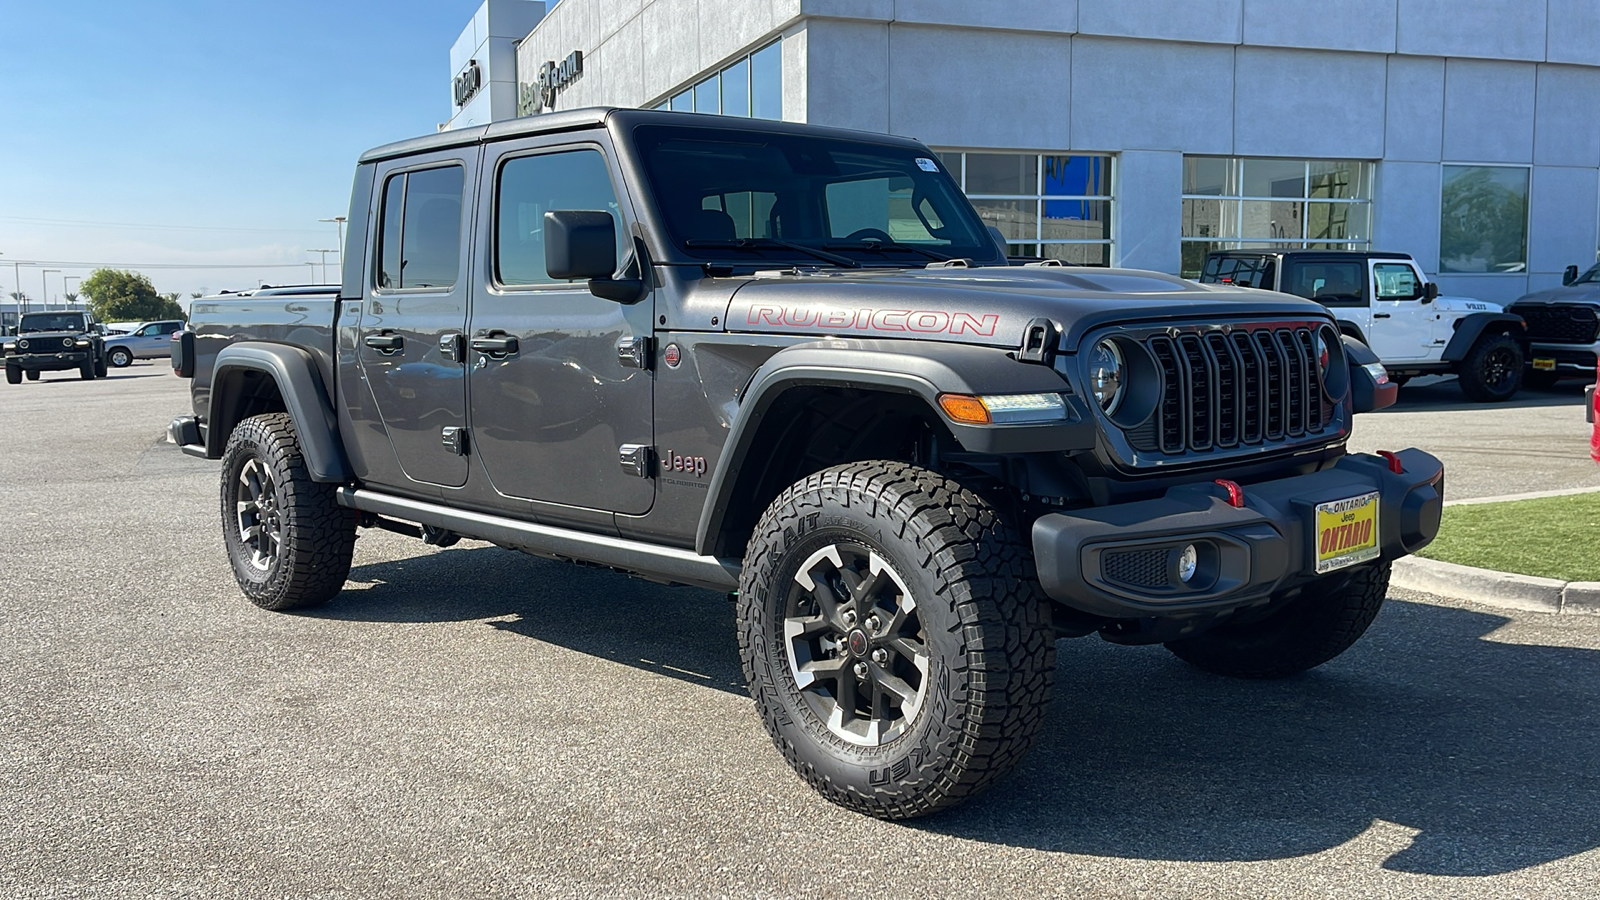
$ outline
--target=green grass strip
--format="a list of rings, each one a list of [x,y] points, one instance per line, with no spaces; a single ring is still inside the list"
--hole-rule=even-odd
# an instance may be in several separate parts
[[[1418,554],[1423,557],[1482,568],[1571,581],[1600,581],[1600,492],[1556,497],[1496,503],[1457,505],[1444,508],[1440,536]]]

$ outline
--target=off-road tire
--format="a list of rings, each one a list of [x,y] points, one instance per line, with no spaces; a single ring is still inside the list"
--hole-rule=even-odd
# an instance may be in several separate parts
[[[312,481],[291,418],[283,412],[247,418],[232,431],[222,458],[221,511],[224,541],[233,571],[244,594],[254,604],[267,610],[284,611],[323,604],[339,593],[348,577],[356,532],[355,513],[336,504],[335,486]],[[268,475],[273,499],[268,512],[261,512],[269,504],[259,503],[253,520],[264,529],[268,518],[277,537],[270,552],[260,554],[266,564],[257,564],[258,554],[244,534],[242,501],[247,499],[246,469],[262,484]]]
[[[18,366],[6,365],[5,370],[6,382],[13,385],[20,384],[23,379],[22,369]]]
[[[28,369],[23,371],[27,381],[39,381],[42,376],[42,371],[38,369]]]
[[[1510,399],[1521,385],[1525,359],[1520,344],[1510,335],[1504,332],[1481,335],[1457,367],[1458,381],[1465,396],[1475,402],[1500,402]]]
[[[1377,615],[1387,594],[1391,564],[1386,561],[1326,577],[1303,588],[1301,595],[1261,619],[1239,624],[1225,624],[1196,636],[1166,643],[1166,647],[1181,659],[1209,672],[1240,678],[1267,679],[1285,677],[1314,668],[1340,655],[1359,639]]]
[[[1046,712],[1054,677],[1054,630],[1026,542],[988,502],[958,483],[930,471],[899,462],[869,461],[830,467],[787,488],[762,515],[745,556],[737,608],[739,642],[745,678],[769,734],[792,768],[824,797],[844,807],[884,819],[904,819],[937,812],[980,792],[1017,765],[1034,743]],[[792,662],[795,646],[784,625],[793,608],[799,567],[830,546],[869,550],[881,557],[913,600],[925,651],[922,701],[898,723],[899,733],[875,745],[847,741],[813,708],[819,695],[802,693]],[[853,633],[834,656],[856,659]]]
[[[133,357],[131,351],[121,347],[117,347],[108,352],[107,359],[111,366],[117,368],[123,368],[131,365],[133,361]]]
[[[93,361],[88,361],[79,366],[79,372],[81,380],[93,380],[95,377],[95,365]]]
[[[96,361],[94,369],[96,378],[102,378],[107,377],[108,372],[106,356],[102,355]]]

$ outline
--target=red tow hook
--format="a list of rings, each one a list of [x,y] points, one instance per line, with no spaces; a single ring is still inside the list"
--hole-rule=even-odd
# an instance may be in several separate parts
[[[1222,479],[1218,479],[1214,482],[1221,486],[1227,491],[1228,495],[1227,501],[1229,505],[1235,508],[1244,508],[1245,504],[1245,500],[1242,488],[1239,484],[1230,480]]]
[[[1381,450],[1376,453],[1387,461],[1390,471],[1395,474],[1403,474],[1403,467],[1399,457],[1395,452]]]

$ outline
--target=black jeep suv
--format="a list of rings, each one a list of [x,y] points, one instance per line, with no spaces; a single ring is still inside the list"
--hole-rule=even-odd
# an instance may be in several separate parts
[[[11,384],[19,384],[23,379],[38,380],[43,371],[77,369],[84,381],[107,375],[107,367],[102,328],[88,311],[30,312],[21,316],[16,336],[5,340],[3,346],[6,381]]]

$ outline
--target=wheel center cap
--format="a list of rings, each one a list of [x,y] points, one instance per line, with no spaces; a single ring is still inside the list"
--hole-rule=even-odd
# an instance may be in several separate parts
[[[864,631],[858,629],[851,632],[848,636],[848,645],[849,651],[853,656],[860,657],[865,656],[868,650],[868,640]]]

